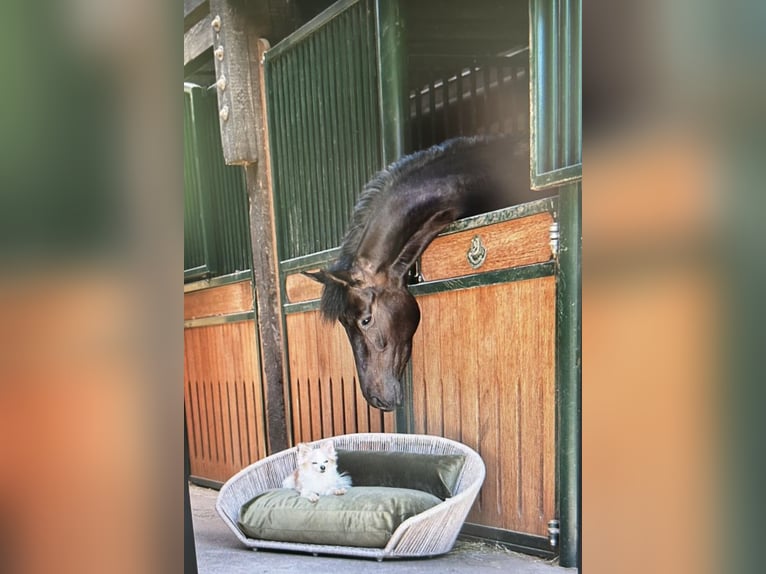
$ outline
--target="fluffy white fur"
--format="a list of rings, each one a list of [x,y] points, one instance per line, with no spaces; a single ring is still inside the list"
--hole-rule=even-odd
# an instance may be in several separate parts
[[[337,470],[337,454],[333,442],[325,439],[318,447],[313,448],[304,443],[297,444],[297,452],[298,468],[283,480],[283,487],[297,490],[301,496],[315,503],[322,495],[343,495],[351,485],[351,478],[345,474],[339,474]]]

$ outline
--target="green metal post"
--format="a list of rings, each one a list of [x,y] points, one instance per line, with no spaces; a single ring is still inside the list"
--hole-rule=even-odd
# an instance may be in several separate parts
[[[581,507],[581,392],[582,365],[581,354],[581,183],[576,183],[560,187],[559,206],[559,245],[557,285],[557,356],[558,470],[560,537],[560,565],[566,567],[579,566],[580,554]]]
[[[407,87],[405,32],[405,24],[399,0],[376,0],[376,8],[379,90],[379,108],[383,156],[383,167],[400,158],[406,151]]]
[[[407,148],[407,85],[405,31],[405,22],[399,0],[375,0],[376,20],[378,82],[379,90],[378,107],[381,135],[382,163],[381,168],[397,160],[404,155]],[[396,412],[396,428],[400,431],[410,431],[413,427],[412,398],[412,376],[410,363],[403,382],[406,401]]]

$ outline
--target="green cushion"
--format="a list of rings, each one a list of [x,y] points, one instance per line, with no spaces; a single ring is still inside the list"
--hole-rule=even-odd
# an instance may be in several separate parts
[[[396,528],[405,520],[440,503],[438,498],[425,492],[409,489],[377,487],[353,487],[343,496],[322,496],[315,504],[302,497],[297,491],[289,489],[277,489],[264,492],[242,506],[238,520],[240,528],[248,537],[267,540],[362,547],[381,548],[385,546]]]
[[[398,452],[354,451],[338,449],[338,471],[350,474],[353,486],[384,486],[414,489],[430,493],[443,500],[452,496],[465,459],[465,455],[434,455]]]

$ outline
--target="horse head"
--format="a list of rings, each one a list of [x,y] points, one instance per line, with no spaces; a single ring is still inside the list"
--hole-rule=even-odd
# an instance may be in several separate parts
[[[338,320],[344,328],[351,345],[362,392],[369,405],[388,412],[401,404],[403,397],[401,380],[412,350],[412,339],[420,321],[420,309],[402,280],[389,281],[383,276],[374,281],[355,271],[322,270],[317,272],[304,274],[324,285],[321,306],[325,318]]]

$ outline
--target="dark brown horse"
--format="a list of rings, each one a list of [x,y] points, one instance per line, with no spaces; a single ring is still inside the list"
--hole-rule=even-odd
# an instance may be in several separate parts
[[[339,257],[328,269],[306,274],[324,285],[321,300],[321,311],[327,320],[339,320],[345,329],[351,344],[362,392],[370,405],[383,410],[391,410],[403,401],[401,379],[411,353],[412,338],[420,321],[419,307],[407,287],[408,270],[438,233],[456,219],[493,210],[538,198],[529,191],[528,147],[520,140],[507,137],[488,138],[457,138],[405,157],[375,175],[366,186],[356,205],[350,226],[342,243]]]

